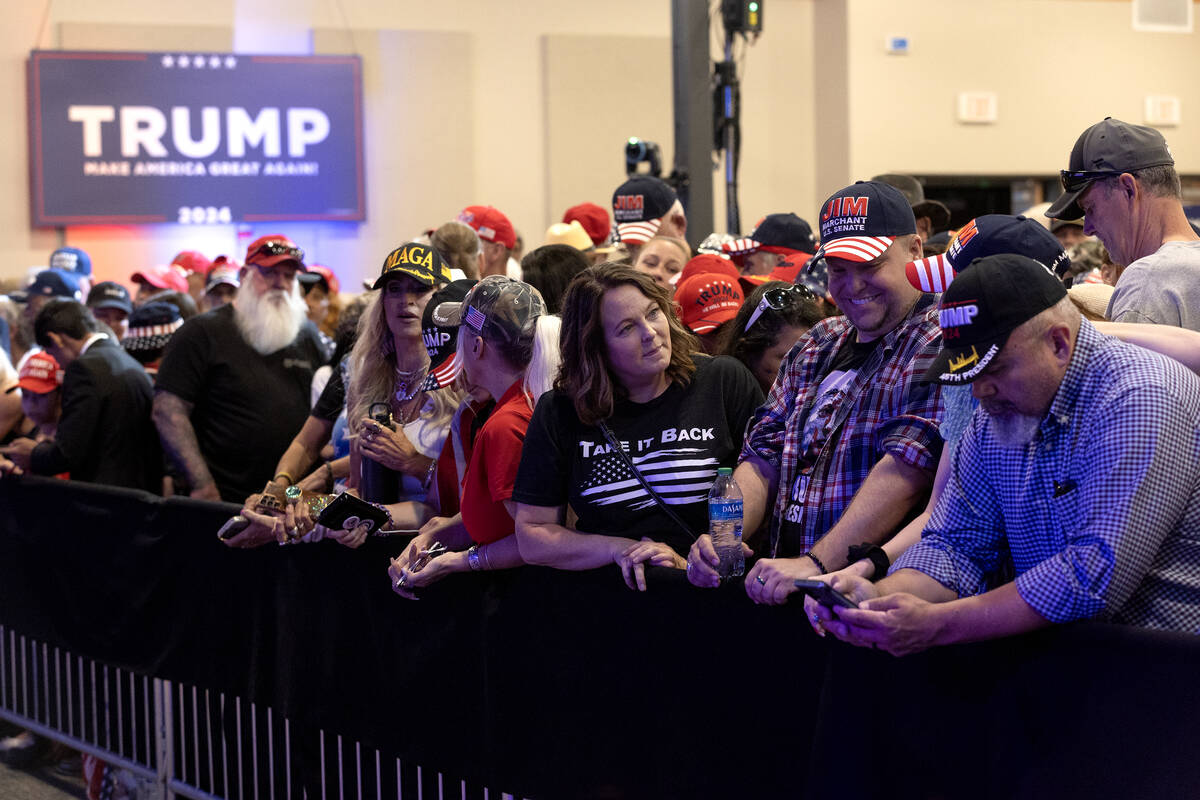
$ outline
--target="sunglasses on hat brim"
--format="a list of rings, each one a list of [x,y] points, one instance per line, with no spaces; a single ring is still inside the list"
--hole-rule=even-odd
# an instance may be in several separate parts
[[[788,287],[773,288],[765,292],[746,324],[743,332],[748,332],[761,316],[769,308],[776,311],[781,311],[801,300],[809,300],[814,302],[818,299],[814,293],[803,285],[795,284]]]
[[[1114,170],[1060,170],[1060,179],[1065,191],[1072,192],[1078,191],[1096,180],[1120,176],[1123,172]]]
[[[287,256],[296,260],[302,262],[304,257],[304,251],[300,248],[282,242],[274,241],[270,241],[261,245],[252,252],[247,260],[259,255],[266,255],[271,257],[278,256]]]

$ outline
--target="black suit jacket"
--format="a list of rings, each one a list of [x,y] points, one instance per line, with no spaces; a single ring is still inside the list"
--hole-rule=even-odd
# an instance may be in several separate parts
[[[152,421],[153,387],[144,369],[110,338],[95,341],[85,353],[66,366],[62,388],[62,413],[54,440],[38,444],[31,456],[32,472],[49,476],[67,471],[71,479],[146,490],[161,494],[162,456],[158,435]]]

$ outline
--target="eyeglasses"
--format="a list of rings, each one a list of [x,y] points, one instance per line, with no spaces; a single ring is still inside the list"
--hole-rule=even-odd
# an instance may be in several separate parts
[[[257,248],[251,253],[247,260],[249,260],[258,255],[263,254],[270,256],[276,256],[285,255],[298,261],[302,262],[304,257],[304,250],[286,243],[277,241],[268,241]]]
[[[744,328],[744,332],[748,332],[755,323],[768,308],[777,311],[781,311],[802,300],[817,301],[816,295],[803,285],[796,284],[788,287],[766,290]]]
[[[1082,170],[1060,170],[1060,179],[1065,191],[1074,192],[1083,188],[1095,180],[1119,176],[1123,172],[1111,170],[1098,170],[1094,171]]]

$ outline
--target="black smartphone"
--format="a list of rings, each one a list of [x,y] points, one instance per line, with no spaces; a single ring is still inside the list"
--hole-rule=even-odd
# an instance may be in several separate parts
[[[247,518],[241,515],[235,515],[225,522],[218,532],[218,538],[225,541],[240,533],[248,527],[250,522]]]
[[[348,493],[341,493],[318,515],[317,522],[327,528],[351,530],[363,523],[368,523],[368,534],[374,534],[383,528],[388,518],[385,512]]]
[[[858,604],[830,586],[825,582],[813,579],[798,579],[793,582],[796,587],[825,607],[859,608]]]

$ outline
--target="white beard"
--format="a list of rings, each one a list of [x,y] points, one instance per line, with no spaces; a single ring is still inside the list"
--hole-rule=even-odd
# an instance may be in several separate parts
[[[1009,449],[1020,449],[1031,443],[1037,434],[1041,422],[1040,418],[1012,412],[990,416],[994,438],[999,446]]]
[[[298,284],[293,284],[292,291],[269,289],[261,295],[256,294],[249,279],[241,284],[233,301],[235,322],[243,338],[254,350],[263,355],[274,353],[294,341],[307,317],[307,306],[300,292]]]

